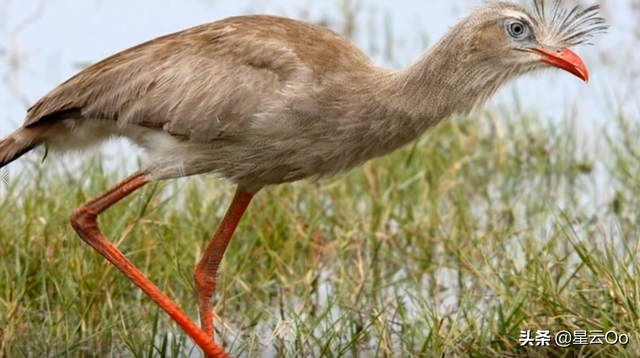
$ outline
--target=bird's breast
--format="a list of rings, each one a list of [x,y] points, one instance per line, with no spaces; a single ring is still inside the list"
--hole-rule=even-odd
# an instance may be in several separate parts
[[[282,127],[263,127],[245,136],[244,140],[233,144],[238,150],[228,152],[229,158],[234,157],[233,162],[242,163],[243,172],[239,170],[240,166],[230,166],[221,173],[239,183],[245,182],[256,185],[268,185],[294,181],[310,177],[325,177],[349,171],[369,160],[389,153],[416,138],[419,134],[408,126],[404,126],[401,119],[396,118],[360,117],[339,117],[307,116],[303,118],[297,117],[287,124],[281,120]]]

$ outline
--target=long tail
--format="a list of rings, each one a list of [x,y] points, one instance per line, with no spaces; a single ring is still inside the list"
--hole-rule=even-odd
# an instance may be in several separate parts
[[[5,166],[42,144],[44,139],[44,127],[38,125],[31,127],[21,127],[4,139],[0,141],[0,168]]]

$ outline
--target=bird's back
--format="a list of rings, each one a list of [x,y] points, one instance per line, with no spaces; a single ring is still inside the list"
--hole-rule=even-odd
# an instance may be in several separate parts
[[[248,15],[228,18],[157,38],[120,52],[92,65],[60,85],[29,108],[25,125],[30,125],[69,112],[92,118],[116,120],[124,124],[139,124],[177,129],[175,135],[188,136],[201,134],[178,130],[181,123],[200,118],[200,114],[214,115],[219,119],[230,117],[237,121],[245,113],[254,114],[258,105],[286,85],[305,82],[319,84],[332,73],[350,73],[371,64],[367,56],[348,40],[327,28],[288,18],[264,15]]]

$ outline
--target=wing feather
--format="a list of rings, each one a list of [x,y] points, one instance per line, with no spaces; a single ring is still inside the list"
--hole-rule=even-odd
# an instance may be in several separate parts
[[[87,119],[114,120],[120,125],[137,125],[161,129],[173,135],[196,141],[207,141],[217,138],[230,137],[250,126],[256,115],[281,101],[283,91],[292,91],[291,85],[313,85],[313,77],[319,72],[329,71],[344,49],[338,46],[353,46],[331,30],[295,20],[271,16],[241,16],[203,25],[154,39],[111,56],[85,69],[56,88],[33,105],[28,111],[25,126],[31,126],[44,121],[59,120],[68,114]],[[318,43],[332,43],[330,37],[335,45],[319,47]],[[326,61],[320,62],[311,60],[326,56]],[[313,67],[313,63],[325,63],[324,67]],[[292,41],[291,38],[301,38],[306,41]]]

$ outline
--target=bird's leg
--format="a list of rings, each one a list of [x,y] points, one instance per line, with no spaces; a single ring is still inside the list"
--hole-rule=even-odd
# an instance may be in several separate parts
[[[216,277],[218,268],[229,242],[237,226],[252,198],[254,194],[238,189],[224,217],[212,239],[206,248],[203,257],[196,267],[194,274],[195,283],[202,329],[212,338],[214,334],[212,301],[216,286]]]
[[[97,222],[97,216],[114,204],[143,186],[149,182],[144,173],[136,173],[109,189],[99,196],[77,208],[71,216],[71,224],[82,240],[88,244],[103,256],[139,287],[175,321],[204,351],[208,357],[223,358],[231,358],[221,346],[217,345],[209,334],[205,333],[170,299],[164,295],[161,291],[112,244],[104,237],[99,228]]]

